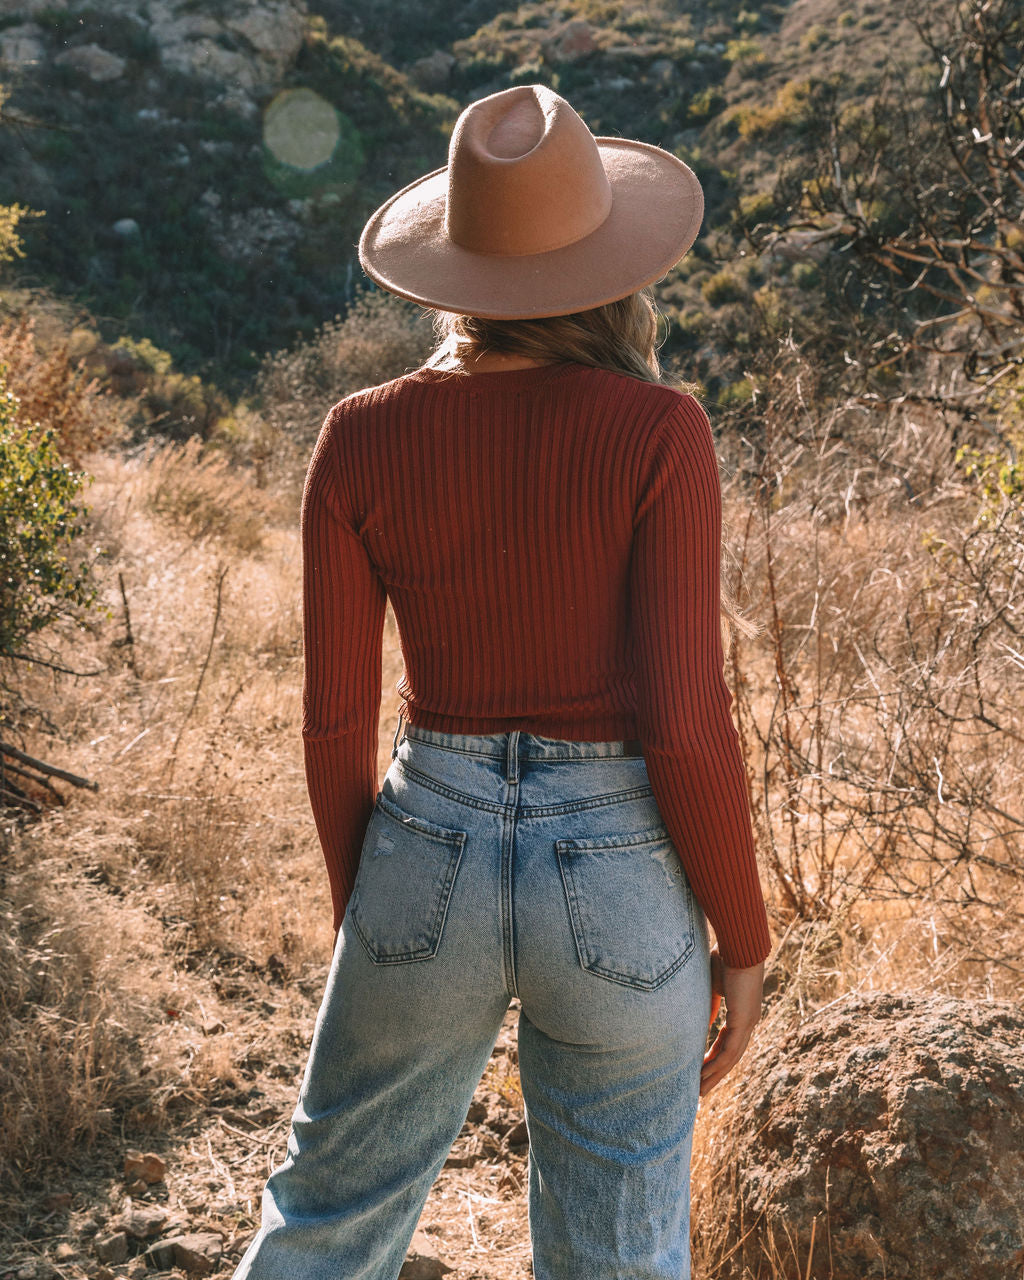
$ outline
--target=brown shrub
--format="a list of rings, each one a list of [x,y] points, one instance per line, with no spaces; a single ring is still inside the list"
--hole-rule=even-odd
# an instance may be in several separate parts
[[[24,312],[12,318],[0,321],[0,360],[8,366],[8,387],[20,399],[22,419],[39,423],[54,430],[62,456],[77,469],[85,452],[122,441],[127,437],[132,404],[110,394],[96,377],[89,374],[81,360],[73,356],[69,338],[65,333],[45,344],[38,338],[36,319],[32,312]]]

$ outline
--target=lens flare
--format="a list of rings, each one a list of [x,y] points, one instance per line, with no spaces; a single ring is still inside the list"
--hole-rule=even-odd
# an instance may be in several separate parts
[[[269,104],[264,113],[263,136],[265,144],[276,160],[301,172],[311,172],[331,160],[339,141],[341,130],[337,111],[327,100],[308,87],[281,91]]]

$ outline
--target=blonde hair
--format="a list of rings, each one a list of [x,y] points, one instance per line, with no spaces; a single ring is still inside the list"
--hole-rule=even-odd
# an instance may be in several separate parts
[[[434,312],[434,325],[438,346],[427,362],[427,367],[459,369],[464,362],[486,353],[510,354],[543,361],[559,360],[604,368],[658,384],[666,380],[658,358],[660,315],[649,287],[621,299],[586,311],[557,316],[514,320],[497,320],[440,311]]]
[[[658,357],[661,316],[649,286],[618,300],[586,311],[559,316],[511,320],[496,320],[435,310],[433,320],[437,346],[424,365],[431,368],[458,372],[469,361],[488,352],[516,355],[545,362],[573,362],[622,373],[646,382],[670,385],[694,395],[697,386],[666,376]],[[730,592],[720,583],[723,644],[728,651],[732,628],[751,639],[762,629],[744,616]]]

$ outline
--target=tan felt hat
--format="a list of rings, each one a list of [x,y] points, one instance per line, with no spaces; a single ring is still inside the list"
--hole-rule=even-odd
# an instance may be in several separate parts
[[[703,215],[703,193],[694,171],[666,150],[641,142],[593,135],[568,102],[543,85],[514,87],[473,102],[458,118],[450,141],[448,166],[423,176],[397,193],[371,216],[360,238],[359,257],[365,273],[387,290],[428,307],[487,318],[514,319],[569,314],[615,301],[660,278],[682,257],[697,235]]]

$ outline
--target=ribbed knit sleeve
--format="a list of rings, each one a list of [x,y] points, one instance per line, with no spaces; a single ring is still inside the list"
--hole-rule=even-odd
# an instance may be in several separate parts
[[[308,470],[301,507],[304,671],[302,698],[302,731],[307,789],[330,880],[335,931],[340,927],[353,884],[365,833],[377,791],[376,758],[381,695],[381,658],[386,592],[359,538],[356,513],[348,508],[333,432],[338,409],[335,405],[321,429]]]
[[[725,680],[720,621],[721,490],[710,425],[698,402],[687,396],[666,416],[651,447],[651,458],[637,508],[631,571],[631,608],[637,659],[637,722],[653,793],[696,896],[715,930],[725,964],[742,968],[763,960],[772,949],[759,882],[742,757],[730,712],[731,696]]]

